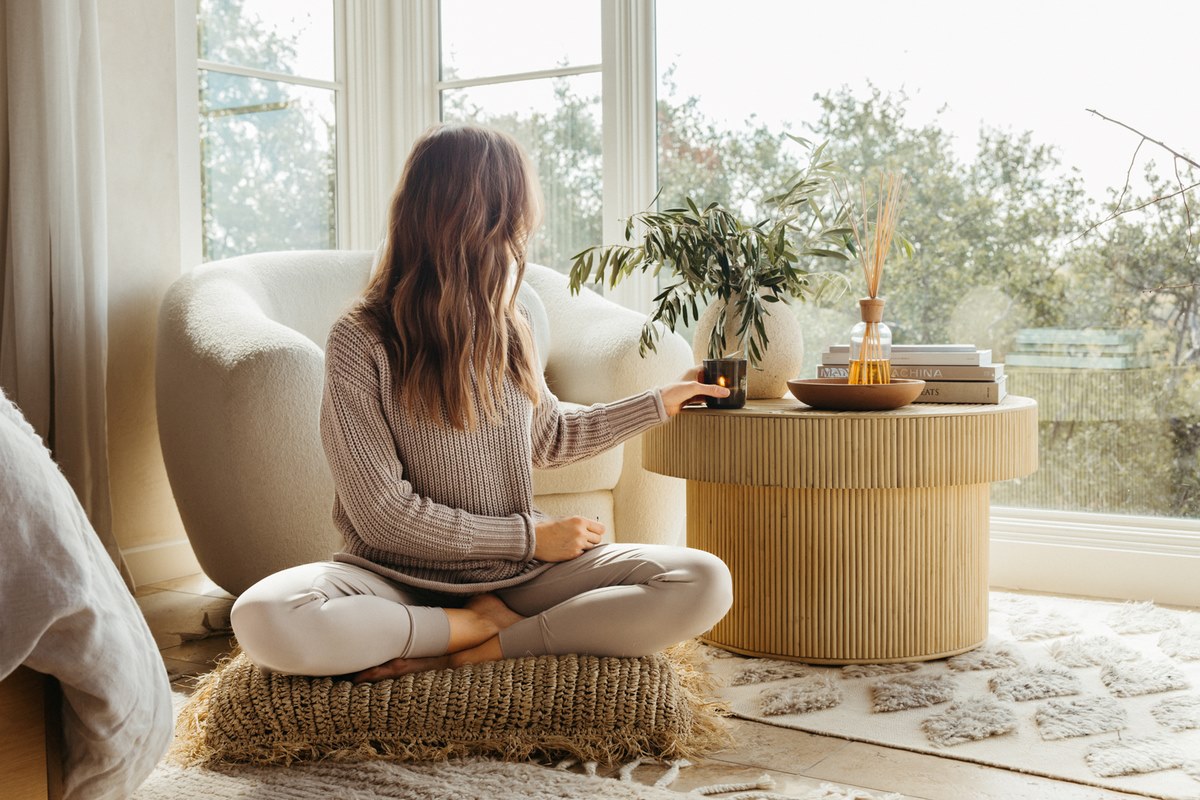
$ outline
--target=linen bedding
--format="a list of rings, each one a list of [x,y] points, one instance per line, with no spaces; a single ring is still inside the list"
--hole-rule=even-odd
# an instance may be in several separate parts
[[[66,480],[42,442],[17,408],[0,392],[0,606],[5,612],[0,628],[0,680],[21,665],[58,678],[63,692],[64,794],[66,800],[106,800],[128,797],[150,773],[170,743],[173,725],[170,692],[165,670],[145,621]]]

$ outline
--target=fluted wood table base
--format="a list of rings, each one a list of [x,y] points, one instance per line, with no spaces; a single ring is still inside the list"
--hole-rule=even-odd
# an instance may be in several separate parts
[[[821,663],[873,663],[924,660],[948,656],[980,646],[987,635],[990,482],[1031,474],[1037,466],[1037,406],[1030,398],[1010,397],[995,406],[909,406],[890,412],[834,412],[813,410],[793,400],[752,401],[739,411],[688,410],[644,436],[642,461],[648,470],[687,479],[687,544],[721,556],[734,574],[734,602],[730,613],[707,634],[707,641],[740,653]]]
[[[878,489],[789,489],[689,482],[687,499],[689,545],[717,554],[732,568],[735,598],[732,610],[705,638],[712,643],[743,654],[802,660],[814,663],[878,663],[939,658],[973,649],[987,638],[989,484],[940,488]]]

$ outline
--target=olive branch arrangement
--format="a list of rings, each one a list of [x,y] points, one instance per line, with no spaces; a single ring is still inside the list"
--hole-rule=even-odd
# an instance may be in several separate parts
[[[653,308],[641,332],[639,353],[655,350],[664,326],[673,332],[679,324],[698,321],[703,306],[713,301],[721,303],[708,347],[709,358],[725,356],[725,327],[731,313],[736,321],[737,353],[756,366],[769,344],[764,319],[771,314],[769,305],[818,296],[835,284],[845,287],[844,275],[809,271],[801,262],[818,259],[848,260],[844,247],[852,233],[845,204],[825,209],[838,171],[833,161],[823,158],[824,143],[814,149],[808,139],[788,137],[811,150],[808,163],[790,179],[786,189],[767,199],[773,213],[768,218],[750,223],[716,200],[702,207],[688,196],[683,207],[638,212],[627,220],[624,231],[625,244],[589,247],[573,257],[568,285],[575,294],[588,281],[612,287],[635,272],[671,275],[653,300]],[[640,231],[640,242],[634,244],[635,230]]]

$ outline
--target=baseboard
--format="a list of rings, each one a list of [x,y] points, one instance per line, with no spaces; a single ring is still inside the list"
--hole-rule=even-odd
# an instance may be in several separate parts
[[[1200,608],[1200,522],[1192,520],[994,508],[991,521],[991,566],[989,580],[993,586],[1052,593],[1147,601]]]
[[[125,549],[121,552],[137,587],[198,573],[201,569],[187,539],[183,538]]]

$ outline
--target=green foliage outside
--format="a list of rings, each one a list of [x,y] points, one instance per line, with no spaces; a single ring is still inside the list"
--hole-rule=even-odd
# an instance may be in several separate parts
[[[1112,419],[1104,422],[1057,420],[1042,425],[1042,475],[997,487],[995,500],[1009,505],[1200,517],[1200,298],[1194,283],[1200,273],[1196,246],[1188,247],[1188,220],[1181,203],[1166,203],[1122,218],[1078,239],[1107,210],[1087,197],[1080,177],[1032,133],[982,129],[973,160],[960,160],[947,133],[935,121],[918,125],[907,120],[907,97],[874,90],[864,97],[841,88],[818,96],[821,114],[798,131],[774,131],[752,120],[739,130],[722,129],[704,116],[697,98],[678,98],[669,91],[658,101],[661,207],[682,206],[685,198],[737,208],[749,219],[769,217],[768,199],[800,169],[804,152],[789,145],[788,132],[827,144],[826,153],[839,163],[851,184],[887,169],[903,173],[908,189],[900,230],[915,247],[911,260],[893,259],[884,272],[882,290],[897,342],[969,341],[992,349],[998,361],[1005,357],[1019,328],[1137,328],[1154,355],[1158,418],[1122,421],[1121,397],[1112,397]],[[572,254],[601,241],[598,208],[600,130],[595,112],[599,99],[578,97],[562,86],[554,111],[494,116],[461,112],[462,118],[505,127],[524,141],[537,163],[547,196],[576,204],[570,236],[560,239],[552,225],[542,236],[570,244],[543,248],[534,258],[566,272]],[[846,340],[862,278],[853,262],[814,261],[806,269],[842,271],[856,288],[850,295],[790,306],[805,327],[810,373],[823,345]],[[1037,383],[1010,367],[1010,392]],[[578,163],[588,165],[593,192],[580,192]],[[1126,207],[1149,198],[1125,198]],[[570,129],[569,140],[550,134]]]

